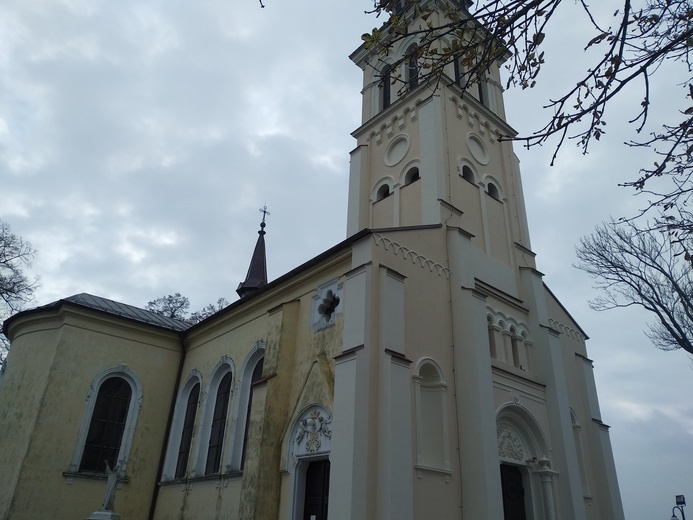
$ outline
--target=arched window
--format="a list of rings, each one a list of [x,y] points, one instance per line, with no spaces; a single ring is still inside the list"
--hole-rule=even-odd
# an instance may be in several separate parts
[[[95,378],[89,389],[86,408],[69,468],[68,473],[86,472],[91,473],[106,473],[106,462],[113,469],[118,467],[120,475],[126,474],[128,460],[138,414],[143,395],[141,383],[135,374],[125,365],[106,369]]]
[[[406,61],[407,67],[407,82],[409,90],[414,90],[418,86],[419,80],[418,46],[414,44],[409,47],[407,51],[407,57]]]
[[[477,85],[478,89],[478,94],[481,104],[489,108],[490,108],[490,95],[488,83],[485,79],[480,79]]]
[[[193,369],[179,391],[172,419],[168,444],[162,472],[162,480],[166,481],[176,478],[182,478],[186,477],[192,463],[193,441],[197,424],[196,419],[202,392],[202,377],[198,369]]]
[[[376,198],[376,202],[384,199],[390,195],[391,194],[389,185],[387,184],[383,184],[377,191]]]
[[[244,469],[245,458],[247,445],[250,420],[252,405],[252,400],[253,394],[252,385],[261,379],[264,365],[264,356],[257,363],[253,371],[250,383],[250,389],[245,416],[245,424],[241,460],[240,469]]]
[[[489,349],[491,358],[496,359],[498,358],[498,349],[496,344],[495,335],[495,331],[498,327],[494,324],[492,316],[487,316],[488,334]]]
[[[391,103],[391,66],[388,64],[384,66],[381,72],[380,89],[380,106],[381,110],[386,109]]]
[[[501,200],[500,192],[497,186],[493,183],[492,182],[488,182],[487,187],[487,192],[489,196],[498,201],[502,201]]]
[[[176,465],[175,478],[183,478],[186,474],[191,447],[200,390],[200,385],[198,381],[193,387],[189,393],[186,405],[184,418]]]
[[[408,185],[419,180],[420,176],[418,167],[413,167],[406,173],[405,178],[405,185]]]
[[[443,382],[440,370],[432,360],[425,360],[419,365],[418,374],[415,378],[416,398],[416,412],[417,466],[441,470],[449,470],[449,460],[447,418],[447,387]]]
[[[510,327],[510,336],[511,348],[512,364],[517,368],[521,368],[522,364],[521,358],[520,345],[518,339],[518,335],[516,330],[514,327]]]
[[[465,164],[462,168],[462,178],[467,181],[473,184],[475,184],[475,177],[473,171],[471,167]]]
[[[229,403],[231,391],[232,376],[231,372],[227,372],[221,380],[217,389],[211,426],[205,468],[205,475],[217,473],[220,471],[220,467]]]
[[[118,377],[112,377],[105,380],[100,386],[94,407],[78,471],[106,472],[106,464],[112,469],[116,468],[122,439],[126,424],[127,414],[132,394],[131,386],[122,378]]]

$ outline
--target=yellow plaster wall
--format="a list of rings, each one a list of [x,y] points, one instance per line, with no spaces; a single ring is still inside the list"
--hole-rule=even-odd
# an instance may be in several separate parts
[[[36,420],[29,436],[30,446],[24,457],[9,516],[20,515],[29,518],[84,518],[101,506],[105,485],[104,480],[65,477],[62,473],[68,470],[85,412],[89,389],[95,377],[106,369],[124,364],[139,377],[143,388],[143,397],[130,452],[127,474],[130,480],[116,495],[116,506],[123,517],[146,518],[155,481],[178,363],[179,351],[177,336],[168,334],[154,334],[144,328],[128,329],[87,313],[67,313],[53,331],[26,335],[26,343],[33,351],[54,342],[56,355],[46,375],[45,368],[36,373],[38,355],[22,361],[29,364],[23,371],[28,382],[32,376],[45,377],[45,391],[41,397]],[[18,399],[9,405],[22,409],[33,403],[23,401],[24,392],[15,395]],[[24,343],[20,340],[13,345],[21,352]]]
[[[254,390],[244,472],[199,478],[162,485],[155,519],[204,519],[271,518],[288,515],[286,503],[280,499],[286,456],[286,436],[298,413],[311,404],[320,403],[331,410],[334,390],[334,357],[341,352],[343,329],[343,316],[338,314],[334,326],[315,332],[311,320],[312,301],[318,287],[340,276],[350,268],[349,256],[332,265],[316,267],[294,283],[259,296],[235,312],[231,311],[191,335],[183,370],[183,380],[194,367],[203,375],[202,388],[205,392],[213,370],[223,356],[229,357],[235,366],[234,389],[229,405],[229,418],[226,426],[222,466],[228,463],[231,445],[242,441],[243,432],[237,431],[233,439],[232,411],[236,409],[239,392],[238,380],[244,361],[259,340],[265,342],[265,360],[263,374],[268,379]],[[194,452],[204,440],[199,438],[201,418],[205,400],[201,398],[192,444]]]
[[[9,369],[4,376],[0,390],[0,431],[2,431],[2,447],[0,454],[0,519],[8,517],[13,496],[20,478],[21,466],[32,439],[32,434],[46,390],[46,382],[55,355],[59,331],[59,321],[52,319],[32,322],[24,331],[19,332],[13,331],[16,335],[7,361]]]

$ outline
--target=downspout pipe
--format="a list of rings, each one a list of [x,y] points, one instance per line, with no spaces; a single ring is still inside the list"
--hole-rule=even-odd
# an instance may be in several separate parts
[[[181,381],[184,364],[186,357],[186,348],[184,336],[185,332],[181,332],[179,336],[181,348],[181,353],[174,391],[171,398],[170,408],[165,431],[165,436],[160,455],[156,478],[154,484],[148,519],[153,520],[155,513],[160,488],[160,484],[163,473],[163,469],[165,458],[168,448],[172,426],[172,422]]]

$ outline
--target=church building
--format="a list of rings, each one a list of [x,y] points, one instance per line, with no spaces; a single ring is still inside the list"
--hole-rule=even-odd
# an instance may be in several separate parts
[[[531,247],[519,168],[511,142],[500,138],[516,134],[505,118],[498,63],[478,83],[468,87],[459,64],[448,63],[439,82],[420,79],[413,36],[398,42],[386,56],[361,46],[350,57],[363,72],[362,121],[351,156],[346,239],[274,281],[267,281],[264,218],[246,280],[238,288],[240,299],[194,326],[122,303],[87,294],[75,295],[11,316],[2,329],[11,341],[7,368],[0,382],[0,519],[247,520],[620,520],[624,518],[607,425],[602,421],[585,333],[544,283]],[[466,0],[422,0],[423,5],[438,6],[430,22],[443,25],[449,7],[468,16]]]

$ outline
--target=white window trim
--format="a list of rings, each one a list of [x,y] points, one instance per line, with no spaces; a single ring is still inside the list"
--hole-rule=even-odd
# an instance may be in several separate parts
[[[423,358],[417,363],[416,374],[414,377],[415,391],[416,421],[417,428],[416,429],[417,460],[416,467],[441,471],[448,474],[451,470],[449,448],[449,429],[447,408],[448,404],[447,391],[447,385],[444,380],[442,371],[439,365],[432,358]],[[442,413],[441,422],[443,449],[443,464],[439,466],[432,465],[422,458],[422,444],[423,440],[420,434],[421,428],[420,426],[424,420],[421,394],[425,391],[435,392],[438,393],[441,401],[441,411]],[[426,365],[430,365],[437,371],[438,375],[439,381],[435,383],[424,383],[423,378],[420,374],[422,368]]]
[[[233,401],[235,380],[234,382],[235,371],[233,361],[227,356],[223,356],[213,370],[205,395],[203,407],[203,414],[198,432],[196,444],[196,454],[193,458],[194,463],[189,472],[191,477],[200,477],[205,476],[205,469],[211,431],[211,427],[218,388],[220,383],[224,376],[228,373],[232,373],[231,392],[229,400],[229,409]],[[225,453],[228,449],[228,445],[227,441],[229,432],[228,423],[231,415],[227,410],[225,427],[224,432],[224,440],[220,465],[220,473],[224,473],[227,470],[224,464],[225,458]]]
[[[167,450],[164,463],[162,475],[162,481],[168,481],[174,479],[183,428],[189,395],[195,385],[200,383],[200,393],[196,410],[195,425],[198,425],[198,416],[202,394],[202,375],[197,369],[193,369],[181,388],[177,398],[172,421]],[[194,441],[191,442],[189,457],[192,455]],[[191,470],[189,458],[188,471]]]
[[[125,476],[135,428],[143,397],[142,383],[137,375],[128,368],[126,363],[107,369],[98,374],[90,386],[86,397],[87,403],[78,435],[77,441],[70,464],[69,473],[73,474],[88,473],[79,471],[80,464],[95,405],[100,388],[104,381],[112,377],[120,377],[130,385],[132,392],[118,456],[117,466],[120,475]]]
[[[249,418],[247,416],[247,409],[251,391],[252,375],[257,364],[265,355],[265,342],[260,339],[256,344],[251,352],[248,354],[241,370],[241,375],[238,379],[236,385],[238,393],[238,398],[235,402],[232,419],[231,446],[229,467],[233,470],[240,471],[243,451],[243,439],[245,432],[245,425]]]

